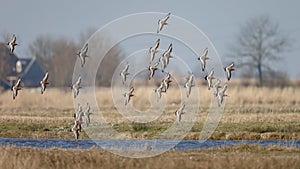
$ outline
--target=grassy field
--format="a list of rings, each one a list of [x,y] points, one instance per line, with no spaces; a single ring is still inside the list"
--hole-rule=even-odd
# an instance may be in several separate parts
[[[241,87],[237,85],[228,88],[228,93],[229,97],[226,98],[226,104],[222,118],[217,128],[210,139],[277,139],[300,139],[300,98],[293,95],[300,92],[300,87],[274,88]],[[18,137],[41,138],[73,138],[72,132],[69,131],[73,124],[73,115],[74,111],[72,95],[70,91],[66,91],[59,89],[50,89],[43,95],[39,95],[39,89],[30,89],[21,91],[20,94],[16,100],[12,101],[10,91],[0,94],[0,137]],[[167,95],[167,107],[164,114],[159,119],[149,123],[138,123],[132,122],[122,117],[114,106],[112,98],[103,96],[111,96],[111,92],[110,88],[97,88],[96,93],[98,104],[101,108],[101,112],[106,121],[112,125],[115,130],[131,137],[136,138],[148,139],[164,131],[172,125],[176,119],[173,112],[179,107],[181,94],[175,87],[170,89]],[[208,106],[212,98],[211,93],[206,86],[199,86],[199,93],[201,93],[201,106],[195,123],[185,139],[198,139],[208,113]],[[143,106],[144,100],[147,100],[149,93],[153,92],[151,87],[142,86],[136,91],[136,95],[132,100],[133,105],[141,109],[148,106]],[[81,139],[87,139],[88,135],[82,134]]]
[[[256,168],[280,169],[282,168],[297,169],[300,165],[300,149],[274,146],[261,147],[257,145],[244,145],[214,149],[191,150],[185,151],[170,151],[154,157],[137,159],[118,156],[105,151],[92,148],[87,150],[70,150],[55,148],[45,150],[41,149],[31,148],[0,147],[0,168],[12,169],[17,168],[38,168],[43,169],[62,168],[66,169],[81,168],[103,168],[107,169],[114,168],[121,168],[125,169],[138,168],[176,169],[189,168],[202,168],[206,169],[215,168]]]
[[[131,159],[118,156],[102,150],[93,149],[85,150],[70,150],[55,148],[45,150],[33,148],[19,148],[7,146],[0,147],[0,168],[299,168],[300,164],[299,158],[300,152],[299,148],[293,148],[273,146],[261,147],[257,145],[239,145],[241,146],[185,151],[169,151],[161,155],[149,158],[139,159]],[[300,97],[295,96],[295,93],[300,93],[300,87],[272,88],[242,87],[234,84],[228,88],[225,108],[220,122],[215,131],[209,139],[218,140],[300,140]],[[49,88],[43,96],[39,94],[39,89],[32,89],[22,90],[16,100],[12,101],[10,91],[0,93],[0,137],[21,138],[46,138],[73,139],[73,133],[69,131],[73,124],[73,116],[74,110],[72,94],[69,90]],[[167,106],[164,114],[157,120],[147,123],[140,123],[132,122],[122,117],[114,106],[111,96],[111,88],[97,88],[96,94],[98,104],[101,108],[101,113],[106,120],[117,131],[136,139],[150,139],[169,128],[175,121],[174,111],[179,107],[181,94],[176,88],[171,87],[167,95]],[[198,90],[201,95],[201,106],[195,123],[185,139],[198,139],[209,110],[208,106],[212,97],[206,86],[200,86]],[[131,102],[137,109],[145,109],[149,106],[148,98],[153,89],[149,87],[141,86],[136,92]],[[89,139],[88,135],[83,131],[79,139]],[[93,116],[90,117],[93,125]]]

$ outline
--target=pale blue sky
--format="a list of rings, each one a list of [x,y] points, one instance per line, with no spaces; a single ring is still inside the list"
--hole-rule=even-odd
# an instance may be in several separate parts
[[[239,0],[215,1],[183,1],[165,0],[163,1],[159,0],[145,1],[137,0],[115,1],[116,0],[102,1],[97,0],[91,1],[57,0],[48,1],[28,0],[24,1],[20,0],[18,1],[14,0],[6,1],[1,0],[0,11],[0,35],[4,32],[14,33],[18,36],[18,40],[21,45],[15,52],[20,56],[29,57],[28,46],[38,35],[46,34],[58,36],[63,36],[77,40],[80,32],[90,27],[100,28],[109,22],[122,16],[139,12],[170,12],[175,15],[185,18],[201,29],[210,39],[225,62],[229,60],[226,56],[229,51],[228,47],[233,41],[234,36],[238,31],[241,25],[249,18],[263,14],[268,15],[275,21],[279,23],[281,30],[285,32],[292,38],[293,46],[292,50],[283,54],[285,59],[282,66],[278,68],[285,68],[290,77],[300,77],[300,71],[299,64],[300,60],[298,56],[300,52],[300,24],[299,20],[300,12],[299,8],[300,1],[293,0],[289,1],[259,0],[243,1]]]

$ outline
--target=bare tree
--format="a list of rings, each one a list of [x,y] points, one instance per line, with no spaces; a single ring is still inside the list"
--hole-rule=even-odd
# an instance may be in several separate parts
[[[97,31],[97,28],[93,27],[90,27],[85,30],[80,32],[79,37],[79,44],[81,48],[85,42]]]
[[[12,35],[13,34],[6,31],[3,31],[1,34],[3,41],[3,43],[7,44],[9,42]]]
[[[88,38],[95,32],[93,28],[89,28],[86,32],[82,32],[79,36],[79,42],[74,42],[74,41],[64,37],[59,37],[47,36],[43,35],[38,37],[33,41],[29,47],[32,55],[36,57],[38,61],[45,70],[49,71],[49,80],[52,86],[67,86],[71,85],[74,67],[77,57],[76,53],[80,50]],[[98,71],[96,77],[96,85],[110,85],[111,79],[114,72],[119,63],[119,56],[122,54],[121,49],[117,44],[108,52],[106,57],[104,58],[99,67],[102,71]],[[106,42],[110,40],[108,37],[98,38],[97,42],[100,50],[106,47]],[[92,57],[86,59],[88,63],[89,61],[89,66],[96,68],[96,63]]]
[[[96,76],[96,85],[101,86],[109,86],[111,83],[114,72],[119,64],[122,53],[120,46],[116,45],[114,47],[110,49],[106,55],[104,57],[102,61],[99,65],[98,70]]]
[[[71,84],[73,71],[75,63],[77,56],[76,57],[77,48],[77,44],[74,42],[65,38],[59,38],[54,41],[53,48],[52,64],[51,69],[53,72],[53,80],[56,86],[70,86]]]
[[[13,64],[17,61],[17,59],[15,55],[10,53],[9,49],[7,47],[6,43],[1,43],[0,41],[0,79],[6,80],[5,78],[10,74],[14,71],[13,70],[12,67],[16,65]]]
[[[14,53],[10,53],[7,43],[11,40],[12,33],[11,33],[4,31],[2,33],[1,31],[2,42],[0,42],[0,79],[5,80],[7,80],[6,77],[14,72],[14,69],[16,61],[18,60],[15,54]]]
[[[51,36],[47,35],[40,35],[29,45],[29,49],[32,55],[37,58],[38,61],[44,69],[49,70],[52,65],[52,61],[51,61],[53,54],[53,46],[52,46],[54,42],[53,43],[54,39]]]
[[[282,34],[279,29],[279,25],[271,21],[268,16],[258,16],[260,17],[255,17],[247,21],[241,28],[239,33],[236,37],[236,41],[234,46],[232,48],[233,55],[238,58],[240,66],[247,66],[251,67],[257,71],[260,86],[263,86],[263,71],[273,71],[273,68],[268,65],[271,61],[277,61],[282,59],[281,53],[285,50],[288,45],[289,41],[287,37]]]
[[[97,61],[93,60],[93,63],[89,65],[98,69],[96,75],[96,79],[95,84],[99,86],[109,86],[111,83],[112,78],[113,74],[120,62],[123,53],[120,46],[116,44],[107,52],[103,58],[103,59],[99,65],[98,65]],[[108,36],[104,36],[94,35],[97,37],[93,37],[92,43],[98,43],[93,45],[97,46],[97,49],[104,49],[109,48],[107,47],[111,45],[111,41]],[[82,48],[83,44],[98,30],[94,27],[89,27],[84,31],[80,32],[79,37],[79,44],[78,49]],[[89,61],[93,58],[88,58]],[[94,56],[97,57],[99,56]]]
[[[36,60],[40,63],[44,70],[48,71],[50,75],[49,80],[52,86],[66,86],[71,84],[72,75],[73,69],[76,59],[76,55],[77,44],[71,40],[63,37],[57,37],[45,36],[43,35],[38,37],[33,41],[29,47],[32,55],[38,59]]]

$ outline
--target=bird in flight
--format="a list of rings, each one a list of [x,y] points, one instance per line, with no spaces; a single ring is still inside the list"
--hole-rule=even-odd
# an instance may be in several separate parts
[[[15,99],[18,94],[18,91],[22,89],[21,84],[21,78],[19,78],[15,84],[16,85],[13,85],[11,89],[13,92],[13,101]]]
[[[231,72],[235,70],[234,67],[234,63],[231,63],[231,64],[225,67],[224,70],[226,71],[227,77],[228,82],[231,78]]]
[[[128,92],[124,93],[123,95],[125,98],[125,106],[129,103],[132,96],[134,96],[133,93],[134,89],[135,88],[131,87]]]
[[[159,59],[160,64],[161,62],[161,69],[163,73],[164,71],[167,66],[167,62],[165,57],[161,56]]]
[[[161,94],[163,91],[164,85],[162,82],[159,87],[155,89],[154,90],[157,95],[157,101],[158,103],[161,98]]]
[[[188,98],[191,92],[191,87],[195,86],[194,85],[193,82],[194,84],[193,80],[194,82],[194,77],[193,73],[187,72],[190,74],[186,77],[186,81],[184,85],[184,86],[186,89],[186,95]]]
[[[78,97],[79,91],[80,87],[81,89],[80,83],[81,85],[81,76],[79,76],[78,80],[72,85],[73,95],[73,96],[75,99],[77,95]]]
[[[76,143],[78,141],[81,129],[81,125],[80,121],[76,119],[74,122],[74,125],[71,130],[73,131]]]
[[[189,71],[188,70],[188,75],[184,78],[186,79],[185,83],[188,82],[191,77],[192,75],[193,77],[193,73]]]
[[[164,18],[158,20],[158,26],[157,33],[158,33],[162,30],[163,26],[168,24],[167,21],[169,18],[171,14],[172,13],[168,13]]]
[[[168,89],[170,85],[169,83],[172,82],[171,78],[171,74],[169,73],[167,73],[166,77],[163,79],[162,84],[163,82],[164,90],[162,91],[166,92]]]
[[[45,92],[46,88],[46,87],[49,83],[48,80],[49,74],[50,73],[46,72],[43,78],[40,82],[41,86],[41,94],[43,94]]]
[[[15,46],[19,45],[16,43],[16,37],[14,33],[12,39],[12,40],[6,44],[10,47],[9,48],[11,53],[13,53],[15,49]]]
[[[90,116],[92,113],[90,111],[90,106],[87,102],[86,107],[86,109],[84,113],[85,119],[86,121],[85,122],[87,126],[90,124]]]
[[[73,114],[75,121],[76,119],[82,121],[83,112],[82,109],[82,105],[81,107],[80,103],[78,103],[76,112]]]
[[[79,103],[78,106],[77,111],[74,116],[75,120],[78,120],[80,123],[81,125],[83,123],[83,119],[84,113],[82,109],[82,107]],[[80,130],[81,132],[81,129]]]
[[[86,57],[88,57],[87,53],[88,51],[88,43],[86,43],[82,49],[77,53],[77,55],[80,59],[81,61],[81,66],[83,67],[84,66]]]
[[[153,65],[149,65],[148,69],[150,72],[149,76],[149,80],[154,76],[155,72],[158,68],[159,62],[157,62]]]
[[[160,42],[160,39],[158,39],[155,43],[153,47],[150,47],[149,51],[150,55],[150,64],[154,59],[155,55],[158,51],[157,50],[159,46]]]
[[[124,85],[126,81],[127,77],[128,74],[129,76],[128,70],[129,68],[129,64],[127,63],[124,68],[120,73],[120,75],[122,78],[122,84]]]
[[[180,123],[181,122],[181,118],[182,114],[186,113],[183,111],[185,107],[185,103],[182,103],[181,107],[177,110],[176,109],[175,116],[176,114],[176,119],[177,123]]]
[[[172,43],[171,43],[168,48],[163,54],[164,59],[165,57],[166,65],[170,64],[169,63],[169,59],[174,57],[170,55],[172,54],[171,53],[173,49],[173,47]]]
[[[198,57],[198,61],[199,59],[201,62],[201,67],[202,71],[204,71],[206,66],[206,60],[210,58],[207,57],[208,52],[208,48],[205,48],[203,54],[202,55]]]
[[[223,87],[221,85],[220,87],[221,81],[220,79],[217,79],[217,82],[212,85],[214,96],[218,97],[216,96],[218,96],[219,88]]]
[[[208,90],[209,88],[209,91],[212,86],[212,80],[216,78],[212,75],[214,75],[214,71],[212,68],[209,74],[210,75],[205,76],[205,80],[209,81],[208,82]]]
[[[229,95],[225,94],[225,93],[227,89],[227,84],[225,83],[223,87],[218,93],[218,106],[220,107],[224,100],[224,97]]]

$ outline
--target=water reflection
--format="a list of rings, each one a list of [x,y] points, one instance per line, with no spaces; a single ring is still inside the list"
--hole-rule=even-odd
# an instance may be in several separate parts
[[[55,147],[59,148],[76,149],[88,149],[94,147],[99,149],[103,149],[112,148],[126,150],[130,149],[134,149],[138,150],[141,149],[162,150],[166,150],[170,144],[174,144],[175,140],[80,140],[76,143],[74,140],[66,139],[40,139],[18,138],[0,138],[0,146],[9,145],[20,147],[25,147],[46,148],[44,149]],[[232,146],[242,144],[244,143],[249,144],[258,144],[262,146],[273,145],[285,146],[292,147],[300,148],[300,140],[208,140],[204,142],[200,142],[197,140],[183,140],[172,149],[177,150],[186,150],[197,149],[202,148],[202,149],[223,147],[226,146]],[[134,147],[130,146],[134,144]]]

